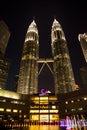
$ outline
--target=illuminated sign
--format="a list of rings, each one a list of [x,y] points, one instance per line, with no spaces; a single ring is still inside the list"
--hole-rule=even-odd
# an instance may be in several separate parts
[[[40,93],[41,91],[41,95],[46,95],[47,94],[47,90],[43,89],[41,89]]]

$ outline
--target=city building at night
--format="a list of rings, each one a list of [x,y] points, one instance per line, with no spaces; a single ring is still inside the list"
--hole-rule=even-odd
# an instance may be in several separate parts
[[[10,36],[10,32],[7,25],[6,25],[4,21],[0,21],[0,52],[3,56],[5,53],[6,49]]]
[[[51,42],[52,52],[54,63],[53,61],[54,73],[54,82],[55,90],[55,94],[63,93],[67,93],[75,90],[75,84],[73,72],[71,63],[68,49],[67,44],[63,30],[61,26],[57,20],[55,18],[52,25],[51,36]]]
[[[55,94],[44,93],[29,95],[16,93],[16,92],[7,91],[2,89],[0,89],[0,119],[2,119],[6,121],[7,122],[15,122],[20,123],[18,122],[22,123],[20,122],[24,123],[25,122],[37,123],[41,122],[45,123],[52,122],[58,122],[59,120],[59,110],[57,96],[56,98]]]
[[[19,124],[23,123],[32,124],[53,124],[59,124],[59,121],[66,119],[67,116],[71,117],[75,117],[77,120],[77,117],[78,115],[81,122],[82,118],[83,117],[84,117],[86,121],[87,117],[87,89],[85,89],[74,91],[69,93],[61,94],[56,95],[52,93],[43,93],[30,95],[22,94],[1,89],[0,90],[0,119],[4,121],[7,124]]]
[[[6,90],[0,89],[0,119],[7,123],[11,123],[15,121],[15,123],[17,122],[21,122],[21,120],[23,120],[25,118],[26,112],[28,116],[29,114],[28,115],[29,111],[28,107],[26,107],[27,105],[25,104],[27,104],[26,100],[21,99],[24,97],[22,96],[21,98],[21,94],[19,94],[15,92],[8,91]],[[27,116],[26,118],[28,118]]]
[[[80,121],[81,119],[82,114],[86,120],[87,118],[87,88],[83,88],[69,93],[61,94],[58,95],[59,107],[60,119],[66,118],[66,116],[70,116],[71,117],[75,116],[75,117],[77,121],[77,116],[79,116]]]
[[[66,118],[67,116],[75,118],[79,117],[81,121],[83,117],[87,120],[87,90],[85,86],[83,89],[79,89],[78,85],[75,85],[74,77],[71,63],[68,49],[67,44],[63,30],[61,26],[55,18],[52,25],[51,35],[51,39],[52,43],[51,42],[52,52],[52,58],[39,58],[39,38],[37,26],[34,20],[33,21],[29,26],[25,38],[20,67],[19,75],[15,78],[15,85],[13,86],[15,91],[17,86],[17,92],[13,92],[5,90],[4,91],[5,85],[1,84],[0,89],[0,119],[4,121],[7,124],[23,124],[25,123],[30,125],[31,124],[52,124],[56,123],[58,125],[60,121],[61,120]],[[43,88],[39,94],[38,91],[38,77],[40,74],[45,65],[47,65],[47,66],[54,77],[54,85],[55,93],[51,93],[51,92],[46,90]],[[0,80],[5,82],[3,78],[7,79],[6,75],[8,71],[9,62],[4,61],[0,57],[0,77],[1,75]],[[38,72],[38,64],[42,64],[42,66]],[[53,67],[54,68],[50,68],[49,63],[52,63]]]
[[[0,21],[0,88],[5,89],[7,84],[8,75],[10,64],[10,60],[8,60],[8,59],[4,57],[6,49],[10,36],[10,32],[7,25],[6,25],[4,21]]]
[[[17,92],[18,83],[19,75],[15,75],[14,78],[14,82],[12,87],[12,91]]]
[[[84,66],[80,68],[80,72],[81,80],[83,88],[87,88],[87,66]]]
[[[7,84],[8,74],[10,65],[10,61],[9,60],[5,58],[0,54],[0,88],[5,89]]]
[[[21,62],[20,67],[19,77],[18,86],[17,92],[23,94],[34,94],[38,92],[38,63],[37,61],[39,57],[38,58],[39,54],[38,55],[39,51],[38,53],[39,49],[39,39],[37,26],[34,20],[32,20],[34,21],[30,24],[26,34],[24,45],[23,50]]]
[[[85,34],[80,34],[78,35],[78,39],[80,43],[84,57],[86,62],[87,62],[87,33],[83,33]]]
[[[86,88],[87,88],[87,33],[83,33],[85,34],[80,34],[78,35],[78,39],[80,43],[81,48],[85,59],[86,64],[80,68],[80,74],[82,82],[82,86]]]
[[[49,59],[39,59],[39,48],[38,41],[39,43],[38,36],[38,30],[36,24],[34,20],[33,21],[30,25],[27,31],[27,33],[25,39],[22,56],[20,67],[19,79],[18,83],[18,87],[17,92],[23,94],[34,94],[38,92],[38,74],[39,76],[38,68],[38,64],[43,63],[42,68],[41,66],[41,70],[45,64],[47,65],[54,77],[55,94],[61,93],[65,93],[70,92],[75,90],[75,84],[73,72],[71,63],[68,49],[67,44],[64,33],[61,26],[55,18],[52,26],[51,35],[52,45],[51,43],[52,49],[53,58]],[[52,62],[53,66],[54,69],[52,70],[48,64],[50,62]]]
[[[37,95],[39,94],[35,95],[32,95],[30,98],[30,104],[31,102],[30,107],[30,115],[29,113],[30,117],[31,122],[32,121],[43,122],[43,123],[45,122],[49,123],[47,122],[58,122],[59,120],[59,110],[57,96],[56,98],[55,94],[51,94],[51,93],[49,94],[41,94]]]

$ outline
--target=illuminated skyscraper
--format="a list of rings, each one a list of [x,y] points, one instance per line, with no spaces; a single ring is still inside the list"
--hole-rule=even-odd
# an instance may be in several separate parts
[[[10,65],[10,61],[9,60],[5,58],[0,55],[0,88],[5,89],[6,88],[8,75]]]
[[[80,43],[80,45],[82,49],[83,54],[86,62],[86,65],[80,68],[80,72],[82,83],[83,89],[84,87],[87,88],[87,33],[83,33],[85,34],[80,34],[78,35],[78,39]]]
[[[39,56],[38,52],[39,50],[39,45],[38,41],[39,43],[38,39],[39,39],[37,26],[34,20],[33,21],[30,25],[27,31],[24,44],[22,56],[20,67],[19,77],[18,86],[17,92],[23,94],[34,94],[38,92],[38,65],[37,61]]]
[[[83,33],[85,34],[80,34],[78,35],[78,39],[80,42],[81,47],[83,52],[84,57],[87,63],[87,33]]]
[[[52,45],[51,43],[52,49],[52,53],[54,61],[53,65],[54,67],[54,74],[55,94],[62,93],[67,93],[75,90],[75,84],[73,72],[70,59],[69,54],[69,53],[68,49],[67,44],[63,30],[61,26],[57,20],[55,18],[54,21],[52,25],[51,35],[51,39]]]
[[[5,89],[6,88],[8,75],[10,65],[10,61],[4,57],[4,56],[8,42],[10,36],[10,32],[7,25],[6,25],[4,21],[0,21],[0,88]]]
[[[10,36],[10,32],[7,25],[6,25],[4,21],[0,21],[0,52],[3,56],[5,53],[5,52],[8,42]]]
[[[80,74],[82,82],[82,88],[87,88],[87,66],[84,66],[80,68]]]

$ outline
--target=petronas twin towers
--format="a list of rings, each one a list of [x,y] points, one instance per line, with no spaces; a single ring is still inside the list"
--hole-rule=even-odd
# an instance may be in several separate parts
[[[51,34],[51,42],[52,52],[53,68],[54,84],[55,94],[63,93],[67,93],[75,90],[75,84],[73,72],[71,63],[68,49],[67,44],[63,30],[61,26],[57,20],[55,18],[52,25]],[[30,24],[26,34],[23,50],[20,67],[19,77],[18,86],[17,92],[23,94],[34,94],[38,93],[38,67],[39,61],[38,63],[39,57],[39,38],[37,26],[34,20],[32,20],[34,21]]]

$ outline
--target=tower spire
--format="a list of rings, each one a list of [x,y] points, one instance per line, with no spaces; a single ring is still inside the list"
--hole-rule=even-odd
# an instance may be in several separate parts
[[[33,20],[35,21],[35,16],[33,16]]]
[[[56,19],[56,15],[54,15],[54,19]]]

